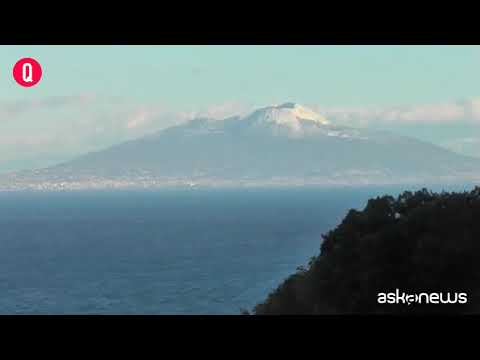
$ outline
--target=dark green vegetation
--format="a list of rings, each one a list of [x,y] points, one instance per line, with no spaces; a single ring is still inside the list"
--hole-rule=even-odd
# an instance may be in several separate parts
[[[263,303],[256,305],[254,314],[386,314],[471,313],[480,313],[480,187],[469,192],[457,193],[433,193],[425,189],[414,193],[405,192],[396,198],[385,196],[369,200],[363,211],[350,210],[340,225],[325,235],[319,255],[311,259],[307,268],[301,268],[287,279]],[[454,297],[454,293],[466,292],[468,299],[466,304],[427,303],[424,298],[422,303],[402,304],[378,304],[378,293],[396,292],[396,288],[408,294],[416,294],[437,292]]]

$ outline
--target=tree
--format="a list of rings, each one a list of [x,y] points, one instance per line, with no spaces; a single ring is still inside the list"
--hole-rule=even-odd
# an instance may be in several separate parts
[[[340,224],[333,230],[324,235],[319,255],[311,259],[307,267],[302,267],[287,279],[261,303],[254,308],[254,314],[305,314],[360,313],[480,313],[480,220],[480,188],[476,187],[472,192],[435,194],[425,189],[415,192],[405,192],[396,198],[385,196],[369,200],[363,211],[350,210]],[[467,304],[378,304],[378,294],[392,292],[397,289],[408,294],[439,292],[448,293],[466,293],[469,298]]]

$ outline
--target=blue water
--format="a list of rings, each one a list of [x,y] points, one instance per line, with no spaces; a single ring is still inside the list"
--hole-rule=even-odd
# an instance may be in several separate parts
[[[350,208],[362,208],[370,196],[397,192],[391,189],[359,189],[315,190],[311,189],[295,190],[182,190],[131,192],[26,193],[0,193],[0,314],[238,314],[241,308],[250,309],[299,266],[306,264],[311,256],[318,254],[322,234],[336,225]]]

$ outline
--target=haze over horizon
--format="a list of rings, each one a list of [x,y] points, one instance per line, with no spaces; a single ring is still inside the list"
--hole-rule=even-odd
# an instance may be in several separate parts
[[[221,119],[233,115],[244,115],[261,107],[288,102],[295,102],[311,108],[335,124],[378,130],[387,130],[430,142],[463,154],[480,157],[480,94],[477,89],[480,78],[477,69],[480,62],[480,48],[475,46],[173,46],[1,46],[0,51],[0,67],[9,70],[20,57],[35,57],[43,66],[44,76],[37,87],[27,89],[19,87],[5,70],[0,91],[0,172],[46,167],[129,140],[141,137],[200,116]]]

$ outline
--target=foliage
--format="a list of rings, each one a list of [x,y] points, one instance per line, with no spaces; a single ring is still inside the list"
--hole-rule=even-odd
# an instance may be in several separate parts
[[[470,192],[456,193],[432,193],[426,189],[416,192],[405,192],[396,198],[385,196],[369,200],[363,211],[350,210],[342,222],[333,230],[324,235],[319,255],[313,258],[307,268],[301,268],[282,283],[265,301],[254,308],[254,314],[371,314],[394,313],[403,314],[426,313],[480,313],[480,187]],[[378,293],[396,292],[396,289],[409,294],[438,292],[445,293],[465,292],[468,296],[468,304],[378,304]]]

